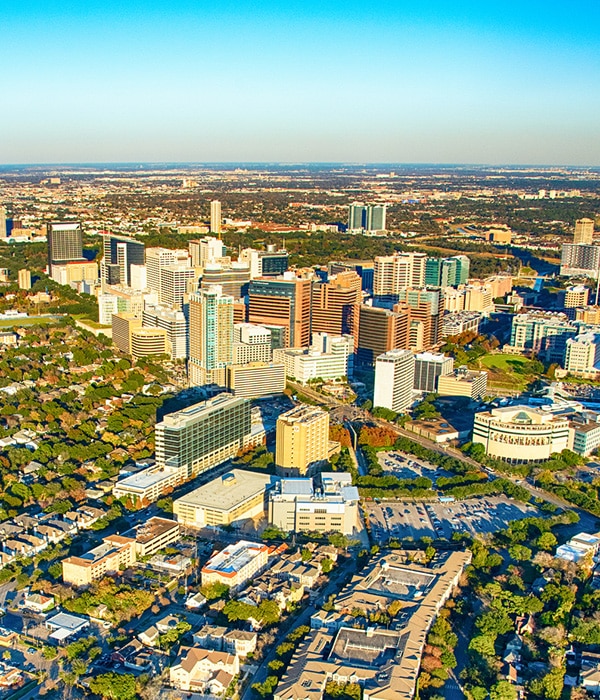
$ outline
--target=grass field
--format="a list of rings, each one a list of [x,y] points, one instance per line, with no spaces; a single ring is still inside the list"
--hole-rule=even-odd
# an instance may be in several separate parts
[[[528,370],[528,359],[519,355],[515,355],[493,354],[484,356],[475,362],[472,367],[488,370],[488,385],[493,386],[500,386],[517,390],[523,390],[528,383],[536,377]]]
[[[62,317],[56,316],[31,316],[12,319],[0,319],[0,329],[3,329],[17,327],[22,327],[34,325],[48,325],[56,322]]]

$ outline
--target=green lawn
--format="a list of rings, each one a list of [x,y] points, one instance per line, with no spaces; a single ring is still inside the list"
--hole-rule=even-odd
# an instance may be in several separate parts
[[[523,390],[529,381],[535,377],[527,370],[528,359],[519,355],[515,355],[493,354],[494,355],[487,355],[474,362],[472,366],[478,369],[480,368],[488,371],[488,385],[493,386],[500,386],[510,388],[517,390]]]
[[[12,319],[0,319],[0,329],[16,327],[23,327],[33,325],[45,325],[54,323],[62,317],[55,316],[46,316],[42,317],[38,316],[30,316],[28,317],[24,317]]]

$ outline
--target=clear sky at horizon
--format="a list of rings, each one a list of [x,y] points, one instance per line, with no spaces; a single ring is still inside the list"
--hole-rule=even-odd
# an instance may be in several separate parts
[[[600,2],[510,1],[427,2],[334,0],[275,2],[271,0],[207,2],[200,0],[64,0],[1,0],[0,84],[3,104],[0,113],[0,163],[31,163],[153,161],[261,161],[493,163],[600,165]]]

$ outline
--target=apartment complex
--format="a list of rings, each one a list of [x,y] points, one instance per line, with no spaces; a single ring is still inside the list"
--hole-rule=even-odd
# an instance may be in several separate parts
[[[108,574],[130,567],[141,557],[149,556],[175,542],[179,539],[179,525],[175,521],[157,517],[152,517],[144,524],[121,535],[111,535],[104,538],[102,544],[79,556],[70,556],[62,561],[63,575],[63,582],[76,586],[86,586],[97,580],[101,579]]]
[[[232,525],[264,514],[266,510],[266,493],[275,481],[274,477],[233,468],[230,472],[216,478],[173,502],[173,514],[182,525],[197,528],[208,526]]]
[[[225,385],[225,367],[233,362],[233,338],[234,334],[233,297],[223,295],[221,287],[210,287],[190,296],[189,304],[190,352],[188,371],[190,384],[200,386],[210,383]]]
[[[471,561],[471,552],[448,552],[438,555],[430,566],[409,561],[408,552],[400,551],[376,557],[360,574],[355,576],[335,600],[329,626],[320,628],[318,616],[311,619],[311,631],[296,651],[274,694],[274,700],[323,699],[329,681],[360,684],[364,700],[414,700],[420,666],[428,631],[445,603],[454,591],[465,568]],[[386,627],[371,622],[367,627],[347,626],[348,615],[358,607],[369,616],[389,607],[394,600],[402,604],[402,622]]]
[[[577,244],[563,244],[562,249],[560,271],[560,276],[581,276],[590,277],[596,279],[598,276],[598,270],[600,263],[600,246],[589,244]]]
[[[285,476],[304,476],[326,462],[329,455],[329,414],[318,407],[303,405],[299,405],[279,416],[276,426],[276,463],[278,472]]]
[[[358,489],[352,485],[352,477],[349,473],[335,472],[327,473],[323,472],[320,476],[320,484],[316,485],[312,478],[281,479],[269,494],[268,511],[268,521],[284,532],[340,532],[347,535],[353,534],[359,525],[359,515],[358,511],[359,497]]]

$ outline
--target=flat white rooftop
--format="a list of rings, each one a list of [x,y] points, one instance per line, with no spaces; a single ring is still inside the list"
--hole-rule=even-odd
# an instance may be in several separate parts
[[[208,483],[177,499],[177,502],[188,505],[228,511],[269,488],[275,484],[277,479],[271,476],[238,469],[234,469],[214,479]]]

